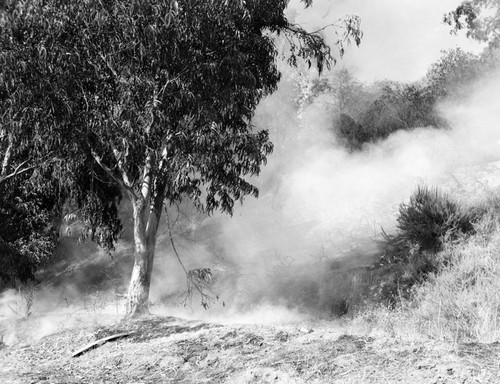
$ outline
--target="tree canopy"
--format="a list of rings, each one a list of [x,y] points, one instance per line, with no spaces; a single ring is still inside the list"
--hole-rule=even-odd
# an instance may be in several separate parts
[[[202,2],[180,1],[88,1],[74,2],[54,1],[7,2],[7,12],[3,13],[1,65],[4,69],[1,82],[3,123],[11,135],[26,136],[35,152],[46,153],[61,145],[74,146],[68,150],[79,153],[90,149],[94,158],[113,180],[130,193],[137,193],[142,187],[145,173],[139,164],[155,163],[153,171],[163,182],[151,186],[152,190],[165,190],[167,199],[178,199],[184,192],[197,200],[201,193],[200,185],[208,186],[204,207],[209,211],[218,208],[230,212],[235,201],[243,195],[258,192],[240,176],[255,173],[272,149],[265,131],[248,133],[255,106],[264,95],[275,90],[280,76],[275,64],[276,50],[272,33],[284,34],[294,41],[288,59],[293,65],[298,57],[315,61],[320,70],[332,60],[330,50],[320,35],[308,33],[285,20],[284,10],[288,2],[266,0],[241,2],[207,1]],[[149,158],[155,150],[156,159]]]
[[[277,64],[276,36],[284,36],[289,43],[287,57],[292,66],[302,59],[315,64],[320,72],[335,59],[320,33],[310,33],[285,19],[286,0],[197,1],[185,0],[84,0],[76,2],[61,0],[4,0],[0,20],[0,114],[3,137],[11,137],[16,150],[26,143],[30,154],[17,157],[21,163],[27,159],[34,163],[48,157],[53,176],[59,179],[68,199],[79,209],[93,239],[110,248],[119,235],[120,227],[117,215],[117,206],[123,192],[127,195],[133,206],[136,261],[130,289],[130,312],[145,304],[148,294],[158,224],[163,204],[189,198],[201,209],[209,213],[217,209],[232,214],[235,201],[241,201],[245,195],[258,196],[258,191],[248,180],[248,176],[257,175],[273,148],[267,130],[256,130],[252,123],[254,112],[261,98],[276,90],[280,77]],[[339,45],[341,53],[343,40],[351,37],[360,44],[359,18],[347,18]]]
[[[471,38],[488,43],[492,46],[498,46],[500,34],[500,0],[471,0],[469,1],[464,1],[454,10],[448,13],[444,17],[444,21],[452,27],[452,32],[456,33],[461,30],[466,30],[466,35]]]

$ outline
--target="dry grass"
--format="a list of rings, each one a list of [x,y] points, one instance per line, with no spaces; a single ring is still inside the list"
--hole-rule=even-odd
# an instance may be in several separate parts
[[[389,309],[383,306],[365,308],[357,315],[355,322],[368,324],[387,331],[394,336],[411,334],[413,338],[426,337],[451,343],[456,346],[462,343],[490,343],[500,341],[500,335],[500,204],[498,198],[491,196],[479,207],[484,213],[482,220],[475,224],[475,234],[471,236],[446,243],[442,251],[433,256],[437,271],[428,275],[424,283],[413,286],[409,296],[400,297],[394,309]],[[477,205],[471,209],[478,210]]]
[[[385,334],[369,336],[362,330],[355,331],[333,322],[321,322],[298,325],[268,326],[244,325],[220,325],[187,321],[170,317],[151,316],[142,319],[101,326],[91,326],[59,332],[29,344],[12,346],[0,351],[0,357],[5,364],[0,371],[5,383],[94,383],[98,382],[117,383],[237,383],[241,384],[260,383],[415,383],[432,382],[441,376],[442,382],[495,382],[500,370],[495,357],[500,351],[500,345],[460,345],[458,349],[436,342],[410,341]],[[71,358],[71,352],[80,346],[106,335],[134,331],[133,335],[95,348],[76,358]]]
[[[420,319],[422,331],[429,335],[450,340],[460,341],[491,342],[500,340],[500,231],[496,230],[492,237],[476,236],[465,242],[447,246],[440,256],[447,261],[442,269],[427,282],[416,290],[414,302],[415,309],[411,312]]]

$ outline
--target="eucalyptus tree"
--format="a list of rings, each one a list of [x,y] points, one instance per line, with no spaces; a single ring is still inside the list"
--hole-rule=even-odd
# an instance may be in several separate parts
[[[127,315],[135,315],[146,312],[159,222],[165,204],[190,198],[198,208],[209,213],[218,210],[232,214],[235,202],[247,195],[258,196],[258,190],[248,180],[248,175],[257,175],[273,148],[267,130],[256,130],[251,121],[260,99],[276,90],[281,76],[277,66],[279,51],[274,41],[279,36],[289,43],[286,52],[288,63],[295,66],[299,58],[314,63],[320,72],[334,60],[331,50],[321,34],[308,32],[286,20],[285,11],[289,0],[177,0],[40,0],[12,1],[6,0],[1,20],[0,97],[4,126],[41,139],[40,153],[51,154],[70,191],[78,191],[76,203],[85,213],[93,239],[110,247],[120,232],[116,209],[121,193],[126,194],[132,203],[134,226],[134,263],[127,301]],[[339,44],[352,37],[358,45],[361,37],[358,17],[348,17]],[[89,187],[93,182],[100,186],[99,192]],[[307,7],[312,0],[304,0]]]
[[[500,0],[467,0],[460,3],[455,9],[444,16],[444,22],[453,27],[452,32],[455,33],[461,30],[465,30],[467,36],[476,40],[488,43],[490,46],[497,47],[500,41]]]

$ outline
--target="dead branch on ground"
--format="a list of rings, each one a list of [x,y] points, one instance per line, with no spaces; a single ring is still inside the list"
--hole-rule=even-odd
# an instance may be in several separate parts
[[[127,333],[122,333],[109,336],[98,340],[88,344],[72,353],[72,357],[77,357],[90,350],[98,347],[106,343],[106,342],[129,336],[135,333],[136,332],[125,332]]]

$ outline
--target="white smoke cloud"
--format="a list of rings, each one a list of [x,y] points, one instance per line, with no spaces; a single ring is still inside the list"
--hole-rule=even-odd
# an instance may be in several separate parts
[[[171,307],[165,313],[198,318],[245,322],[262,322],[304,320],[303,315],[290,308],[290,302],[281,301],[275,283],[280,271],[287,268],[295,268],[299,275],[309,274],[312,282],[324,260],[332,260],[355,248],[366,248],[365,239],[380,236],[380,227],[393,228],[398,205],[411,195],[416,186],[422,182],[451,189],[458,171],[500,159],[499,97],[500,76],[494,76],[477,85],[475,92],[458,104],[440,106],[441,114],[450,122],[451,130],[437,130],[432,127],[424,127],[411,131],[397,132],[381,142],[367,146],[362,152],[349,153],[337,146],[331,133],[331,118],[322,107],[314,104],[298,113],[295,105],[297,72],[283,65],[284,78],[277,92],[266,99],[259,105],[254,122],[259,129],[269,129],[276,148],[259,177],[253,180],[260,190],[260,199],[247,198],[242,206],[236,206],[233,218],[221,214],[194,219],[186,236],[175,237],[176,247],[187,269],[211,267],[216,278],[216,290],[222,298],[210,311],[203,311],[195,297],[191,306],[174,311]],[[452,10],[460,1],[455,1],[367,0],[339,1],[315,0],[313,8],[304,11],[296,1],[291,2],[290,16],[310,30],[322,27],[348,13],[361,15],[365,37],[360,48],[349,49],[340,65],[355,69],[356,77],[369,82],[378,79],[413,81],[422,77],[431,63],[440,58],[440,51],[460,45],[464,49],[481,50],[480,45],[448,34],[448,28],[441,23],[443,13]],[[169,242],[165,228],[160,228],[151,292],[152,302],[173,302],[185,285],[185,276]],[[193,212],[185,205],[188,215]]]
[[[277,144],[268,164],[255,182],[260,186],[261,197],[257,199],[248,198],[242,206],[237,206],[233,217],[218,214],[201,222],[201,232],[210,228],[210,234],[201,239],[195,248],[184,245],[183,249],[197,267],[209,264],[216,258],[226,267],[219,270],[221,276],[231,272],[231,282],[221,286],[223,299],[233,298],[235,304],[258,298],[265,300],[266,292],[272,295],[273,269],[301,265],[301,271],[321,260],[333,260],[352,248],[361,245],[364,239],[379,236],[381,226],[389,230],[394,227],[397,209],[400,203],[407,200],[418,184],[424,183],[453,192],[458,180],[470,180],[480,173],[476,171],[490,165],[489,172],[495,172],[500,181],[500,118],[499,73],[479,82],[469,97],[458,104],[443,104],[439,112],[451,123],[451,129],[447,130],[424,127],[409,131],[396,132],[383,141],[369,146],[359,153],[349,153],[335,144],[329,129],[330,123],[320,107],[312,105],[300,114],[292,114],[290,104],[292,87],[285,83],[276,94],[266,99],[259,107],[256,122],[260,128],[271,127],[271,137]],[[170,261],[168,272],[176,269],[175,260],[167,256]],[[171,287],[183,280],[176,280]],[[471,186],[469,194],[476,190]]]

